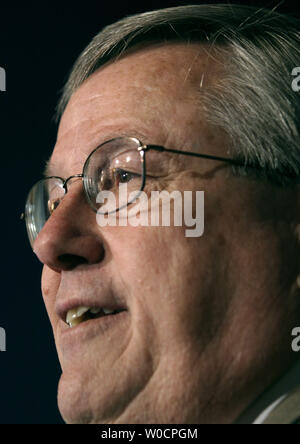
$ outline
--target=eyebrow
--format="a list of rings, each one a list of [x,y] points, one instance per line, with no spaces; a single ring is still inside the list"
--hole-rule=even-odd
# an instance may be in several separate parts
[[[132,129],[132,131],[128,130],[124,131],[120,130],[114,130],[108,133],[105,137],[106,138],[99,138],[98,142],[96,142],[94,147],[91,151],[91,152],[99,146],[108,141],[114,138],[121,137],[136,137],[144,143],[144,141],[148,139],[149,136],[147,137],[144,132],[139,131],[135,129]],[[56,174],[54,174],[55,167],[56,166],[52,164],[52,160],[51,157],[45,162],[45,166],[42,175],[43,173],[43,178],[54,176],[56,176]]]

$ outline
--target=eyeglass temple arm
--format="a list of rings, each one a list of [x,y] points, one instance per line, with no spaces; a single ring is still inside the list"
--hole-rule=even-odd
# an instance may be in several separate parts
[[[147,145],[142,148],[146,150],[151,149],[162,152],[164,151],[174,153],[192,156],[202,158],[217,160],[229,163],[238,166],[248,169],[250,168],[254,170],[261,171],[268,173],[275,173],[293,180],[295,179],[300,181],[299,174],[293,170],[287,169],[286,171],[282,170],[275,170],[267,166],[264,167],[258,164],[248,164],[244,161],[239,160],[237,159],[227,158],[216,156],[186,151],[171,149],[156,145]]]
[[[205,154],[203,154],[187,151],[178,150],[166,148],[162,146],[156,145],[146,145],[146,150],[151,150],[151,149],[162,152],[164,152],[162,151],[174,153],[203,158],[215,160],[224,161],[238,166],[255,168],[256,169],[263,169],[259,167],[252,165],[246,165],[242,162],[234,159],[216,156]]]

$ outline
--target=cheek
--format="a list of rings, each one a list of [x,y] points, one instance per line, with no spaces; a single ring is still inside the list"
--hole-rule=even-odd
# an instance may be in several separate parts
[[[129,305],[136,319],[147,316],[151,320],[159,308],[159,303],[160,295],[166,293],[166,288],[169,282],[174,280],[171,264],[171,253],[168,248],[170,239],[169,235],[172,230],[170,227],[165,228],[157,227],[122,227],[115,227],[115,230],[111,229],[112,235],[109,241],[112,257],[113,275],[118,277],[121,283],[121,287],[126,290]]]
[[[145,319],[148,324],[154,326],[156,333],[164,336],[169,332],[173,334],[182,334],[191,328],[191,314],[198,313],[203,303],[202,295],[210,293],[205,288],[213,283],[209,276],[209,272],[212,268],[213,255],[207,249],[207,243],[200,238],[196,239],[186,238],[182,227],[155,227],[131,228],[127,227],[126,236],[121,239],[121,233],[116,234],[111,244],[114,265],[122,281],[122,286],[126,288],[128,292],[129,303],[135,320],[142,319],[144,323],[138,327],[146,329]],[[205,267],[202,261],[205,256]],[[195,263],[200,265],[195,267]]]
[[[147,282],[158,283],[157,279],[160,278],[159,283],[163,283],[167,273],[172,272],[170,265],[172,262],[172,244],[176,243],[179,249],[181,244],[175,239],[182,237],[178,232],[182,230],[171,227],[127,227],[123,227],[110,228],[111,235],[108,241],[115,266],[125,281],[134,286],[138,284],[144,285]],[[168,278],[172,278],[169,273]]]

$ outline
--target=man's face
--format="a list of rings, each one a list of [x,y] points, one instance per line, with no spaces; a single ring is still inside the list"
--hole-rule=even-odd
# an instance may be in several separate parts
[[[291,362],[289,334],[300,308],[294,303],[296,264],[291,259],[296,243],[293,236],[292,212],[294,195],[291,191],[277,190],[256,180],[232,176],[226,163],[173,154],[167,174],[156,182],[156,190],[205,191],[205,227],[203,237],[185,237],[186,227],[98,226],[96,216],[85,200],[81,180],[74,181],[62,202],[49,219],[35,242],[34,250],[43,263],[42,292],[53,329],[62,372],[58,395],[59,407],[66,422],[174,423],[213,422],[211,414],[220,421],[231,422],[249,402]],[[218,81],[222,74],[222,63],[209,57],[205,46],[174,43],[141,49],[101,68],[85,81],[72,97],[63,115],[51,161],[51,173],[65,178],[81,172],[86,158],[100,143],[117,136],[137,137],[146,143],[228,157],[228,141],[222,131],[209,125],[201,108],[201,91]],[[89,320],[71,328],[65,323],[66,311],[78,306],[126,309],[121,313]],[[274,192],[278,195],[279,206],[275,204]]]

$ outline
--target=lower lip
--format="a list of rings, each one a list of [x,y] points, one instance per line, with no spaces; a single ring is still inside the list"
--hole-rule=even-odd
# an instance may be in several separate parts
[[[70,327],[64,322],[60,320],[60,327],[59,342],[62,347],[78,344],[78,341],[84,341],[90,340],[95,337],[104,336],[109,333],[111,335],[114,331],[120,334],[120,330],[126,328],[129,324],[129,312],[126,310],[113,315],[107,315],[92,319],[87,320],[74,327]]]

